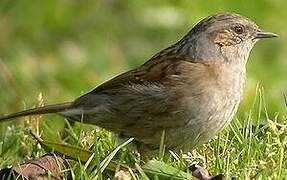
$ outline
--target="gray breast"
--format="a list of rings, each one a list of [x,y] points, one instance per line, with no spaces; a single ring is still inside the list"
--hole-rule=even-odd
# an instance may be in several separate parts
[[[193,93],[189,98],[186,98],[186,108],[189,108],[185,111],[189,113],[188,118],[188,122],[186,126],[176,130],[170,130],[169,135],[171,138],[169,139],[177,139],[177,141],[170,142],[170,146],[180,149],[187,149],[189,150],[194,147],[206,142],[212,138],[230,122],[234,116],[237,110],[242,96],[245,79],[245,75],[244,71],[236,73],[233,73],[233,76],[226,75],[224,80],[225,84],[217,87],[212,85],[212,88],[206,87],[196,87],[198,88],[202,88],[202,93],[199,93],[196,97]],[[229,71],[225,72],[229,74]]]

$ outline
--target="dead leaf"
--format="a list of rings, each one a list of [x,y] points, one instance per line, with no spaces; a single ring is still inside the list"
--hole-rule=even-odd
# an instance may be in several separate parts
[[[224,175],[220,174],[215,176],[210,175],[210,174],[207,170],[200,166],[195,164],[193,164],[193,165],[189,167],[190,171],[192,172],[192,176],[195,177],[192,179],[201,180],[225,180]]]
[[[20,165],[21,166],[11,168],[3,169],[0,172],[0,179],[9,179],[40,180],[49,180],[47,179],[56,180],[69,179],[69,172],[64,170],[68,169],[68,164],[66,160],[54,154],[46,154],[39,159],[37,160],[30,161]]]

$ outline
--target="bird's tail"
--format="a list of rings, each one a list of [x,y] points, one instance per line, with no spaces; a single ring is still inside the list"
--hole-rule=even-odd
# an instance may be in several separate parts
[[[72,103],[73,102],[65,102],[67,103],[55,104],[49,105],[41,107],[39,107],[22,111],[6,115],[2,116],[0,116],[0,122],[3,121],[5,121],[20,117],[34,115],[41,114],[58,113],[66,110],[69,109]]]

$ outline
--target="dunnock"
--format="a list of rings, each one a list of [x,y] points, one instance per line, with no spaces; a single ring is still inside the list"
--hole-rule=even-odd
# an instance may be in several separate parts
[[[242,96],[245,79],[247,59],[252,48],[259,39],[276,37],[274,33],[262,32],[255,23],[240,15],[231,13],[222,13],[205,18],[201,21],[178,42],[156,54],[149,60],[139,67],[119,75],[72,102],[45,106],[0,117],[0,120],[6,120],[18,117],[37,114],[56,113],[70,119],[100,126],[116,133],[123,137],[134,137],[141,150],[152,150],[158,148],[163,130],[166,134],[165,143],[169,149],[178,149],[189,150],[209,140],[227,124],[233,117],[237,109]]]

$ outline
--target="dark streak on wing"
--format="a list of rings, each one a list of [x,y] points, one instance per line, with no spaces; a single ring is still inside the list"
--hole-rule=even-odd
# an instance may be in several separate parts
[[[168,75],[177,74],[176,69],[176,67],[179,61],[183,61],[185,60],[181,58],[171,57],[162,57],[164,58],[157,59],[153,59],[138,68],[135,69],[119,75],[112,79],[104,83],[93,90],[89,93],[95,94],[93,93],[101,93],[112,88],[116,88],[120,86],[131,84],[136,84],[153,83],[162,82],[164,78],[166,78],[168,73]]]

